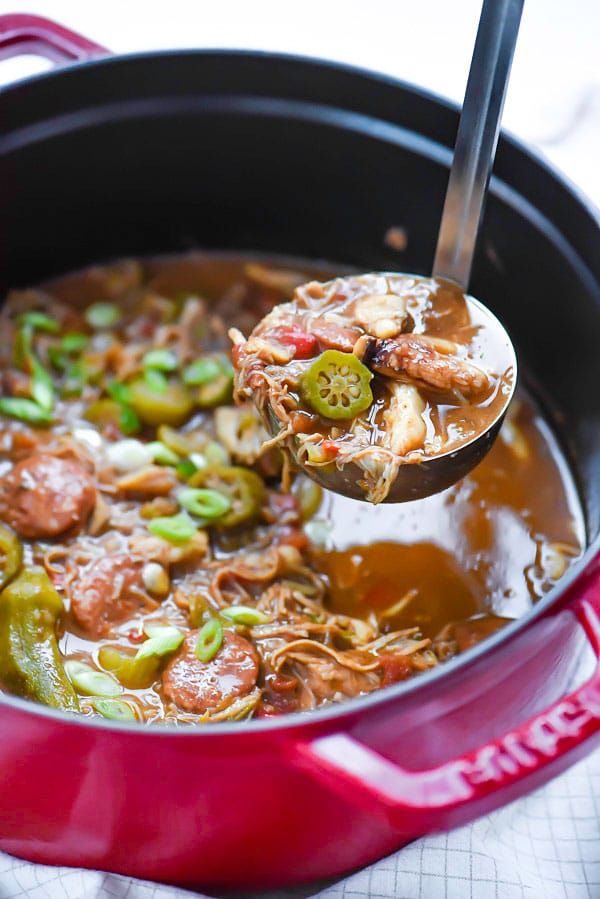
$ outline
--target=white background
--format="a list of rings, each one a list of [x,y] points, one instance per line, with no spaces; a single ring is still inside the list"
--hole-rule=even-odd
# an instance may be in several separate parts
[[[174,47],[229,47],[277,50],[335,59],[386,72],[461,101],[480,8],[478,0],[259,0],[69,0],[0,0],[0,12],[25,11],[51,17],[117,52]],[[527,0],[505,111],[505,127],[540,149],[600,206],[600,0]],[[0,64],[0,84],[47,65],[37,60],[13,59]]]

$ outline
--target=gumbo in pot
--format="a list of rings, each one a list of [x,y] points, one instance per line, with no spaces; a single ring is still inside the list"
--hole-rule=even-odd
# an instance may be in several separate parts
[[[581,552],[584,540],[582,517],[569,471],[550,429],[527,393],[518,394],[493,450],[467,478],[443,493],[415,503],[375,508],[328,493],[291,467],[275,441],[269,439],[251,401],[235,406],[228,329],[247,335],[275,304],[292,299],[299,284],[329,275],[324,266],[214,254],[192,254],[91,267],[32,289],[14,291],[6,298],[0,318],[0,689],[56,708],[123,721],[201,724],[306,711],[371,692],[427,671],[492,634],[542,596]],[[419,396],[425,446],[442,418],[451,436],[452,412],[426,409],[427,397]],[[502,372],[472,394],[490,401],[502,387]],[[327,351],[327,337],[312,329],[312,354]],[[386,340],[402,338],[403,322],[395,334],[374,335],[380,351]]]

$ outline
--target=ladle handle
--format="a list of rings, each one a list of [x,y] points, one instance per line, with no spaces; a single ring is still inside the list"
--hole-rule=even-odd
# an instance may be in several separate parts
[[[455,145],[453,161],[446,194],[433,269],[433,276],[451,279],[466,290],[468,286],[478,232],[497,144],[503,107],[523,6],[525,0],[484,0]]]

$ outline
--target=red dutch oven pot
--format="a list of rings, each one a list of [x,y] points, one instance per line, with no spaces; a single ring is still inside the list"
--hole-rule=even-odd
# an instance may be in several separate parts
[[[530,384],[563,434],[579,485],[588,528],[588,549],[555,589],[522,617],[483,645],[412,681],[316,713],[205,728],[137,727],[71,717],[4,695],[0,700],[0,849],[37,862],[83,866],[206,888],[263,888],[340,874],[373,861],[425,833],[461,825],[540,786],[600,744],[600,666],[578,690],[563,695],[586,641],[600,660],[600,394],[598,216],[555,172],[515,142],[501,138],[473,289],[509,324]],[[369,268],[428,271],[457,122],[456,108],[413,88],[354,69],[308,60],[255,53],[190,51],[104,58],[103,48],[41,18],[15,15],[0,17],[0,47],[4,56],[30,51],[77,64],[18,83],[0,93],[3,286],[19,284],[110,256],[213,246],[320,256]],[[409,245],[399,261],[381,238],[391,223],[406,227]]]

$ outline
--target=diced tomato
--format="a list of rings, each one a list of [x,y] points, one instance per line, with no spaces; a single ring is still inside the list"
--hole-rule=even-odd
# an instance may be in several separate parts
[[[300,550],[305,549],[308,544],[308,539],[304,531],[292,525],[287,525],[280,528],[274,540],[275,545],[285,545],[292,546]]]
[[[320,445],[324,452],[332,456],[337,456],[339,453],[339,446],[334,440],[324,439]]]
[[[286,494],[280,494],[272,492],[269,497],[269,504],[272,510],[277,513],[282,514],[285,512],[298,512],[298,503],[295,495],[290,493]]]
[[[412,665],[409,658],[392,653],[385,653],[380,656],[380,664],[383,676],[382,681],[382,686],[387,686],[410,678],[413,672]]]
[[[296,350],[294,359],[307,359],[314,355],[317,351],[318,346],[316,338],[311,334],[296,325],[283,326],[282,325],[268,332],[269,336],[273,337],[280,343],[286,346],[293,346]]]
[[[279,693],[287,693],[296,689],[298,685],[298,678],[279,674],[274,677],[269,683],[271,689]]]
[[[140,644],[146,640],[146,636],[143,631],[142,631],[137,628],[131,628],[127,633],[127,637],[130,642],[136,644]]]
[[[296,712],[298,708],[297,688],[298,684],[297,678],[284,675],[269,675],[258,712],[256,717],[271,717],[279,714]]]

